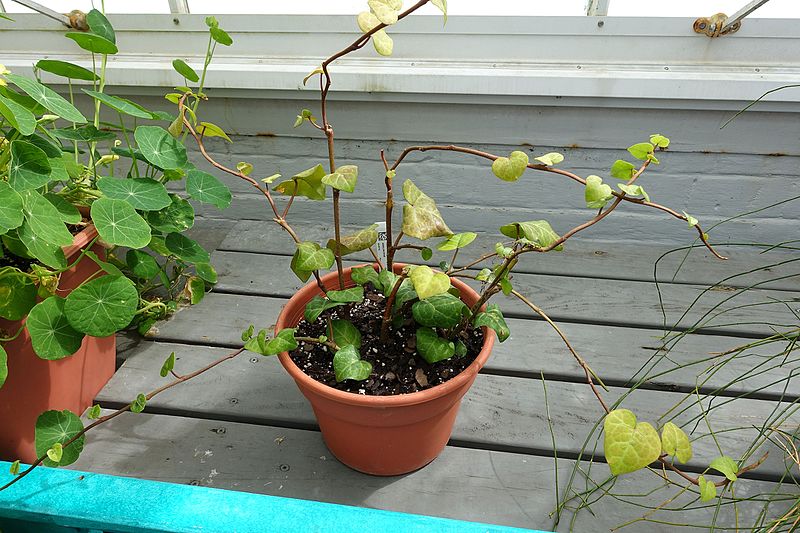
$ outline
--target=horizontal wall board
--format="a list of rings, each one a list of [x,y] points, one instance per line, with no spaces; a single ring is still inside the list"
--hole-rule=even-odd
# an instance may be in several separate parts
[[[71,468],[157,480],[358,506],[551,530],[554,522],[549,516],[555,505],[555,473],[557,468],[562,491],[574,465],[574,461],[559,459],[556,466],[552,459],[448,446],[439,458],[421,470],[403,476],[384,478],[364,475],[343,466],[332,457],[317,434],[306,431],[191,419],[143,413],[139,415],[125,414],[96,430],[88,437],[84,454]],[[607,497],[593,504],[591,513],[585,510],[577,514],[574,526],[579,531],[606,530],[642,515],[644,511],[633,504]],[[619,478],[612,492],[623,494],[652,493],[648,502],[660,502],[675,495],[652,474],[642,472]],[[709,524],[713,507],[690,503],[697,496],[687,492],[672,503],[684,507],[680,518],[688,523]],[[790,487],[782,488],[767,482],[743,479],[737,482],[737,496],[744,498],[771,491],[788,492]],[[760,507],[756,501],[738,504],[739,524],[752,524]],[[734,516],[730,505],[724,505],[717,525],[731,524]],[[567,511],[556,531],[569,531],[571,514]],[[648,531],[670,532],[672,525],[648,524]],[[664,510],[652,516],[655,520],[673,517],[674,511]],[[600,472],[606,465],[598,465],[591,474],[599,480],[605,479]],[[770,515],[778,518],[785,508],[777,504]],[[586,482],[577,481],[576,490]]]

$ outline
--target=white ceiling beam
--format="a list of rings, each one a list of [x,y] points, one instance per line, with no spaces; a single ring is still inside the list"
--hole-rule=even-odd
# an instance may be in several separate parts
[[[587,0],[586,12],[587,16],[608,16],[609,7],[611,0]]]
[[[171,13],[178,14],[186,14],[190,13],[188,2],[188,0],[168,0],[169,5]]]

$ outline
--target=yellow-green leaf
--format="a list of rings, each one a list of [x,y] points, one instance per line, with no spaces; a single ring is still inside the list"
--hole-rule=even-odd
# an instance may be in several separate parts
[[[562,154],[555,152],[551,152],[535,158],[538,161],[546,165],[551,166],[561,163],[564,159],[564,156]]]
[[[693,454],[690,441],[684,431],[672,422],[667,422],[662,429],[662,433],[661,438],[663,451],[669,455],[674,457],[681,463],[685,464],[690,460]]]
[[[700,498],[702,502],[706,502],[712,500],[716,497],[717,493],[717,489],[713,481],[706,480],[706,479],[702,474],[698,478],[698,483],[700,491]]]
[[[451,285],[450,279],[445,273],[435,272],[429,267],[424,265],[411,267],[409,276],[416,292],[420,300],[424,300],[433,296],[447,292]]]
[[[517,180],[522,176],[528,165],[529,159],[526,153],[519,151],[512,151],[509,157],[499,157],[492,163],[492,172],[501,180],[512,182]]]
[[[661,450],[661,441],[655,429],[649,423],[643,422],[638,423],[635,414],[626,409],[616,409],[607,414],[604,423],[604,447],[606,459],[609,465],[612,475],[618,475],[633,472],[645,467],[659,458]]]
[[[212,123],[208,122],[201,122],[196,131],[205,137],[220,137],[232,143],[232,141],[224,131],[218,126]]]

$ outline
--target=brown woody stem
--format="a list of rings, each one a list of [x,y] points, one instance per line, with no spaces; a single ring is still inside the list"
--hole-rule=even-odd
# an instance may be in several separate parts
[[[380,338],[383,343],[387,342],[388,338],[389,327],[391,323],[392,310],[397,293],[401,285],[408,275],[405,269],[398,278],[386,300],[386,305],[383,318],[381,325],[381,336]]]

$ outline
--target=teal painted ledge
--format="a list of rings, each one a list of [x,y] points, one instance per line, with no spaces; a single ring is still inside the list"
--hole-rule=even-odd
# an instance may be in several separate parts
[[[0,494],[0,530],[4,533],[29,532],[43,533],[92,532],[195,532],[244,533],[248,532],[313,533],[372,533],[378,531],[385,533],[507,533],[533,531],[514,528],[303,500],[201,487],[42,467]],[[0,482],[7,481],[10,463],[0,461]]]

